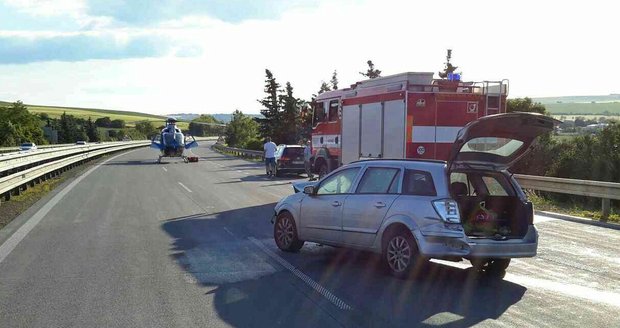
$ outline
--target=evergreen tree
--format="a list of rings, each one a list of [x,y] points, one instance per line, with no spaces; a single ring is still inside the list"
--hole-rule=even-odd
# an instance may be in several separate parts
[[[338,88],[338,83],[337,72],[338,71],[334,70],[332,77],[330,81],[331,86],[332,90],[337,90]]]
[[[449,74],[454,73],[458,67],[454,66],[450,63],[452,50],[448,48],[447,53],[445,67],[443,71],[444,72],[438,72],[439,76],[444,79],[448,77]]]
[[[293,96],[293,88],[290,82],[286,82],[285,95],[280,95],[280,101],[283,107],[280,123],[281,138],[280,143],[295,144],[299,141],[298,127],[300,122],[299,118],[301,101]]]
[[[360,74],[364,76],[370,78],[368,79],[373,79],[381,76],[381,70],[376,69],[373,62],[370,60],[367,61],[368,68],[366,72],[360,72]]]
[[[331,89],[329,85],[326,82],[322,81],[322,83],[318,92],[318,94],[321,94],[327,91],[331,91]]]
[[[86,133],[90,142],[96,142],[100,141],[99,134],[96,126],[92,120],[90,116],[86,123]]]
[[[264,118],[257,119],[260,126],[260,134],[264,137],[271,137],[273,141],[277,143],[281,142],[281,134],[279,133],[281,124],[280,125],[281,115],[280,111],[281,107],[280,98],[278,95],[280,86],[269,69],[265,69],[266,77],[264,91],[266,95],[262,100],[258,100],[263,107],[260,111]]]

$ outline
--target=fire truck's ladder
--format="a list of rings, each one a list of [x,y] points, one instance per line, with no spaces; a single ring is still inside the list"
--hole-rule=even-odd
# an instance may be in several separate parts
[[[497,109],[500,114],[502,111],[502,95],[508,92],[508,87],[509,83],[507,79],[499,81],[483,81],[483,93],[486,99],[485,106],[485,115],[488,114],[489,106],[489,97],[497,97],[497,108],[491,108],[493,109]]]

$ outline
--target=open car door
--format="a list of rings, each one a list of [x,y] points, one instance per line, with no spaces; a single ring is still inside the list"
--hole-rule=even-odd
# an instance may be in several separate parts
[[[449,170],[460,168],[485,168],[499,171],[509,168],[530,150],[536,137],[553,130],[555,125],[561,122],[550,117],[535,113],[527,113],[516,112],[486,116],[471,122],[460,130],[452,147],[448,162]]]

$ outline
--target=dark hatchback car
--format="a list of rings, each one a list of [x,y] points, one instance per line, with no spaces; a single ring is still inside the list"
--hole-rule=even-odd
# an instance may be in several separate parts
[[[275,176],[281,176],[287,173],[294,173],[296,174],[305,173],[304,160],[304,147],[297,145],[279,145],[275,154],[276,165]]]

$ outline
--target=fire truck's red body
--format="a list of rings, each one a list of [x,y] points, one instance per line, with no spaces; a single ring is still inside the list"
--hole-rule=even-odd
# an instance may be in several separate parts
[[[312,145],[315,171],[322,173],[328,172],[343,164],[365,158],[414,158],[446,160],[457,133],[467,123],[483,116],[505,112],[508,89],[508,81],[463,82],[456,80],[443,80],[433,79],[433,72],[414,73],[410,72],[358,82],[350,88],[326,92],[318,96],[313,114]]]

